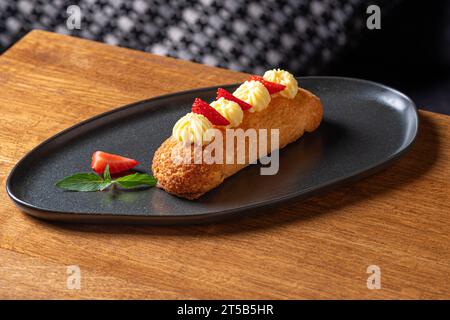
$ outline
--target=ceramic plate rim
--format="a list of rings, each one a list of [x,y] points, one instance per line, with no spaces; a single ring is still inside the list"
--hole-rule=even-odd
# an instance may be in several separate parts
[[[281,204],[294,199],[300,200],[309,196],[313,191],[320,192],[325,191],[329,188],[343,184],[353,179],[360,179],[382,169],[401,156],[411,148],[416,139],[420,124],[416,105],[407,95],[391,87],[373,81],[349,77],[329,76],[310,76],[306,77],[295,77],[300,82],[306,79],[327,80],[329,79],[360,82],[384,89],[404,98],[413,109],[414,113],[415,126],[406,144],[384,159],[344,177],[334,179],[313,187],[279,197],[275,200],[267,199],[256,204],[252,204],[205,214],[189,214],[181,216],[170,215],[160,216],[144,216],[104,213],[72,213],[68,211],[48,210],[29,203],[16,196],[12,190],[12,180],[21,163],[32,157],[36,151],[44,147],[63,135],[96,120],[114,113],[130,109],[140,104],[186,94],[211,90],[220,87],[233,87],[240,83],[211,86],[180,91],[157,96],[131,103],[96,115],[67,128],[46,139],[30,150],[14,165],[9,174],[6,183],[6,190],[8,195],[18,207],[27,213],[38,218],[49,220],[92,223],[96,221],[101,222],[120,222],[140,222],[145,221],[150,224],[162,224],[207,222],[225,216],[232,216],[236,213],[243,213],[255,209],[264,208]]]

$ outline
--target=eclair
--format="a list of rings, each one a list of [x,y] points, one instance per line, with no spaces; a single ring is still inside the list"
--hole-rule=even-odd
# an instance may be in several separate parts
[[[275,69],[267,71],[263,76],[253,76],[243,83],[232,93],[219,88],[216,100],[209,104],[199,99],[195,100],[191,111],[176,122],[173,128],[171,136],[165,140],[155,153],[152,163],[152,171],[158,182],[157,186],[176,196],[192,200],[219,186],[224,180],[250,164],[256,163],[258,159],[266,157],[298,139],[306,132],[312,132],[318,128],[323,117],[323,108],[319,98],[312,93],[299,87],[296,78],[287,71]]]

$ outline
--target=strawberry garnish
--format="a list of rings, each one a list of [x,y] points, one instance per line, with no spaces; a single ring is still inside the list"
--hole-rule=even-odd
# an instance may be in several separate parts
[[[262,76],[252,75],[249,80],[252,81],[258,81],[262,83],[266,88],[269,92],[270,94],[274,94],[284,90],[287,87],[284,85],[272,82],[265,80]]]
[[[216,110],[207,103],[199,98],[196,98],[192,106],[192,112],[195,113],[200,114],[206,117],[213,125],[220,126],[225,126],[230,124],[231,123]]]
[[[219,88],[218,87],[216,100],[223,98],[227,100],[232,101],[236,103],[240,106],[242,110],[247,110],[252,108],[252,106],[244,101],[236,97],[226,90],[222,88]]]
[[[109,170],[111,174],[126,171],[136,166],[139,163],[135,160],[118,155],[108,153],[100,151],[97,151],[93,153],[91,167],[97,174],[103,174],[107,165],[109,166]]]

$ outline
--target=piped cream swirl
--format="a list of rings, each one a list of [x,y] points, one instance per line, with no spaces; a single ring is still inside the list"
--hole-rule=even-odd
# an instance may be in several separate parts
[[[258,81],[246,81],[234,91],[233,95],[238,98],[246,102],[253,107],[247,111],[251,112],[258,112],[264,110],[269,104],[271,100],[270,94],[263,84]]]
[[[279,92],[280,95],[289,99],[293,99],[297,95],[298,89],[298,85],[297,81],[294,76],[290,73],[286,71],[279,69],[272,69],[274,70],[269,70],[265,72],[263,78],[268,81],[273,82],[287,86],[283,91]]]
[[[240,106],[236,103],[232,101],[224,99],[225,98],[221,98],[209,104],[231,123],[226,127],[229,128],[238,127],[242,122],[244,114]]]
[[[203,145],[209,143],[214,137],[214,132],[213,127],[211,123],[207,118],[202,115],[190,112],[178,120],[174,126],[172,132],[172,136],[179,141],[184,143],[189,144],[193,143],[197,145]]]

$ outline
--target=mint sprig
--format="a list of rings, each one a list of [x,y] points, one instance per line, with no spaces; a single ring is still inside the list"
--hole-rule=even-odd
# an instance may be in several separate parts
[[[154,177],[146,174],[136,173],[125,176],[123,176],[114,180],[114,182],[118,184],[120,187],[127,188],[132,188],[143,185],[154,186],[156,185],[157,181]]]
[[[104,181],[106,182],[110,182],[112,181],[109,169],[109,165],[106,165],[103,176]]]
[[[153,176],[147,174],[137,173],[132,174],[120,177],[116,179],[112,179],[110,173],[108,164],[102,177],[93,173],[78,173],[64,178],[56,183],[56,186],[62,189],[70,191],[89,192],[102,191],[115,185],[128,189],[143,186],[155,186],[157,181]]]
[[[56,183],[57,187],[67,190],[76,191],[85,191],[83,192],[97,191],[105,189],[109,184],[104,181],[102,177],[92,173],[78,173],[67,177],[63,179]]]

